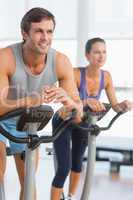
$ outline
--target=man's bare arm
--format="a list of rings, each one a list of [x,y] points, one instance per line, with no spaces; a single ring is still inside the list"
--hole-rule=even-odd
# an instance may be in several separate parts
[[[59,86],[63,88],[67,93],[67,94],[72,101],[74,101],[69,104],[73,103],[72,104],[72,108],[73,107],[77,108],[78,112],[78,114],[82,115],[82,103],[79,97],[78,90],[76,86],[76,84],[74,80],[74,75],[72,66],[68,58],[64,55],[59,53],[58,55],[57,53],[57,59],[56,66],[57,74],[59,82]],[[65,103],[64,101],[64,104],[66,107]]]
[[[39,104],[41,104],[41,98],[40,100],[36,98],[31,97],[27,97],[15,100],[11,100],[6,97],[8,97],[9,85],[9,80],[10,78],[13,74],[15,67],[15,63],[13,55],[10,49],[9,48],[5,48],[0,50],[0,115],[6,114],[5,113],[16,109],[22,107],[30,107]]]

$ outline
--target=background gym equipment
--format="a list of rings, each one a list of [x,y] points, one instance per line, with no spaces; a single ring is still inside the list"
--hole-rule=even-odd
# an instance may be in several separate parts
[[[110,163],[110,173],[119,173],[120,171],[120,167],[124,165],[125,166],[133,166],[133,139],[124,138],[116,137],[110,137],[112,138],[106,137],[102,137],[98,139],[96,145],[96,160],[99,161],[105,161]]]

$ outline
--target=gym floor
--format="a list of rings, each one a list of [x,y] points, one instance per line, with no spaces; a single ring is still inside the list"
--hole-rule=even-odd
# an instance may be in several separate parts
[[[112,200],[133,200],[133,167],[127,167],[125,166],[121,167],[120,174],[118,175],[115,174],[111,175],[109,173],[109,164],[107,163],[101,162],[97,162],[95,168],[95,172],[94,179],[91,192],[91,196],[90,199],[93,200],[107,200],[105,199]],[[54,172],[54,168],[52,160],[52,156],[46,155],[45,148],[43,144],[41,148],[40,161],[39,166],[37,174],[37,198],[39,200],[49,200],[50,198],[49,193],[50,195],[50,186]],[[13,158],[12,157],[8,157],[7,162],[7,168],[6,172],[5,181],[6,194],[7,200],[18,200],[19,188],[18,178],[17,177]],[[67,190],[67,182],[65,188],[65,194]],[[82,177],[84,177],[84,173],[83,172]],[[85,168],[85,163],[84,166]]]
[[[90,199],[93,200],[107,200],[105,199],[112,200],[132,200],[133,198],[133,167],[129,166],[121,166],[120,173],[121,174],[111,174],[109,173],[109,169],[110,167],[108,163],[101,162],[97,162],[96,165],[95,170],[95,174],[92,188],[91,192],[91,196]]]

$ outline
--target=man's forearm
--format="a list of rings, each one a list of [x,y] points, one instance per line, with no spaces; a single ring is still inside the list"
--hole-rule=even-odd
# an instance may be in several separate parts
[[[0,102],[0,115],[2,115],[6,113],[16,109],[19,108],[30,107],[34,105],[35,104],[33,98],[29,97],[24,97],[26,98],[23,98],[16,100],[2,99]]]

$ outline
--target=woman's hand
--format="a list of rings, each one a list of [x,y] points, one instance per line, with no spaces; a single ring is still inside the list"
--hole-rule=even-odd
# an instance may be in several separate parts
[[[84,106],[85,105],[87,105],[93,110],[91,111],[98,112],[106,110],[105,106],[103,105],[105,104],[103,104],[99,101],[95,99],[87,99],[83,101]]]
[[[133,102],[132,102],[128,100],[124,100],[124,101],[119,103],[114,106],[113,105],[113,109],[117,112],[125,112],[129,111],[133,109]]]

